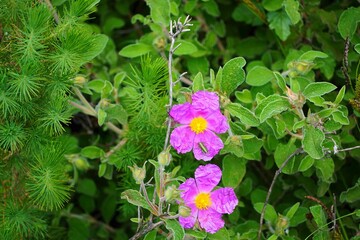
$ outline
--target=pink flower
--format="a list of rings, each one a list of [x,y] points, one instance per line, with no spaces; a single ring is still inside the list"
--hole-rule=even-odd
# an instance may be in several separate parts
[[[218,96],[214,92],[198,91],[192,95],[192,103],[187,103],[175,105],[172,108],[169,115],[177,122],[182,125],[174,129],[170,137],[170,144],[176,149],[178,153],[185,153],[193,150],[195,158],[198,160],[210,161],[224,146],[222,140],[214,133],[223,133],[227,131],[229,127],[226,117],[221,114],[220,109]]]
[[[213,164],[208,164],[203,166],[198,167],[195,172],[195,179],[191,178],[188,179],[178,187],[181,192],[181,197],[184,201],[185,205],[191,209],[191,214],[187,217],[179,217],[180,224],[185,228],[192,228],[198,220],[198,222],[201,228],[205,229],[206,232],[215,233],[225,225],[221,215],[227,213],[229,214],[233,212],[238,203],[238,200],[233,189],[228,187],[218,189],[214,191],[211,191],[220,181],[222,173],[219,167]]]

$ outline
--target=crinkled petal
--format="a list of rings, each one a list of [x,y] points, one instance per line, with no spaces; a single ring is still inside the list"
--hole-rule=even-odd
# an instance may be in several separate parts
[[[210,111],[219,110],[220,106],[219,105],[219,98],[216,93],[212,92],[204,91],[198,91],[192,95],[192,105],[194,108],[195,109],[199,111]]]
[[[189,124],[194,117],[193,115],[193,111],[192,106],[191,104],[187,102],[187,103],[175,105],[172,107],[169,114],[174,120],[175,121],[181,124]]]
[[[207,232],[212,234],[216,232],[224,226],[224,220],[220,217],[222,217],[222,214],[221,214],[210,208],[211,209],[205,210],[199,210],[198,215],[198,219],[201,227]]]
[[[190,151],[193,147],[194,143],[195,133],[191,131],[191,130],[189,126],[182,126],[175,128],[172,132],[170,138],[170,144],[176,149],[178,153],[185,153]]]
[[[210,207],[212,208],[218,212],[224,214],[224,213],[228,213],[229,214],[233,212],[238,203],[238,200],[233,189],[228,187],[224,187],[226,188],[221,188],[216,190],[211,193],[212,206]]]
[[[195,177],[197,188],[199,192],[210,192],[220,181],[222,174],[221,170],[217,165],[211,164],[206,164],[208,165],[203,165],[198,167],[195,172]]]
[[[185,204],[190,205],[188,204],[193,204],[195,198],[198,193],[198,191],[195,179],[193,178],[188,178],[184,183],[180,184],[181,185],[177,188],[181,191],[180,194],[181,198],[183,199]]]
[[[192,205],[187,205],[191,210],[191,214],[187,217],[179,217],[179,222],[182,227],[187,228],[192,228],[194,226],[197,219],[198,214],[198,210],[195,205],[196,204],[190,204]]]
[[[208,129],[209,129],[217,133],[224,133],[229,129],[229,125],[227,121],[227,119],[219,110],[213,112],[204,118],[207,120],[208,124]]]
[[[219,152],[224,146],[223,142],[222,141],[216,134],[209,130],[205,130],[203,133],[195,135],[193,143],[193,147],[194,157],[198,160],[210,161],[215,155],[219,153]],[[203,146],[205,146],[206,150],[202,149],[199,143],[202,143]]]

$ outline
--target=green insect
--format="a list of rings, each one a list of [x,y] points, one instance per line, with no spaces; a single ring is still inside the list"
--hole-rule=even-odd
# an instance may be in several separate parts
[[[208,150],[205,145],[201,142],[198,143],[198,144],[201,149],[203,153],[208,153]]]

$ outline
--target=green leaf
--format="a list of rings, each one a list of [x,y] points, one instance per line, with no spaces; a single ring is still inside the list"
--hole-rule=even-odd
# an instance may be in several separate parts
[[[181,40],[179,40],[176,41],[176,44],[180,44],[180,46],[175,50],[174,54],[177,55],[189,55],[194,53],[198,51],[197,47],[192,43],[188,41],[179,39]]]
[[[196,238],[197,239],[205,239],[207,235],[206,232],[202,231],[192,230],[193,229],[190,229],[186,230],[186,235],[188,235]]]
[[[353,203],[359,200],[360,198],[360,177],[357,182],[354,186],[349,188],[345,191],[341,193],[340,198],[340,200],[343,204],[344,202]]]
[[[285,10],[293,25],[294,25],[300,21],[301,17],[300,13],[299,12],[299,1],[295,0],[285,0],[283,3],[284,8],[285,6]]]
[[[282,112],[286,110],[290,107],[290,104],[287,99],[278,95],[270,95],[261,101],[259,105],[256,107],[255,112],[256,116],[258,116],[261,123],[265,121],[269,118]]]
[[[274,79],[274,75],[272,71],[265,67],[261,66],[254,66],[248,73],[246,79],[246,83],[252,86],[260,86],[264,85]]]
[[[338,105],[339,104],[340,104],[344,97],[345,96],[346,86],[343,86],[340,90],[334,102],[334,104]]]
[[[141,56],[154,50],[153,46],[147,44],[141,43],[134,43],[136,44],[131,44],[126,46],[120,50],[119,55],[124,57],[133,58]]]
[[[99,126],[102,126],[105,122],[107,115],[107,114],[103,109],[99,108],[97,114],[98,122]]]
[[[232,59],[225,64],[222,71],[222,77],[219,85],[222,92],[223,92],[228,96],[234,91],[235,91],[238,86],[244,82],[245,78],[245,72],[243,69],[246,63],[245,59],[242,57],[238,57]]]
[[[181,225],[180,224],[177,220],[171,220],[167,219],[166,221],[165,219],[165,226],[170,232],[171,230],[172,235],[172,239],[177,240],[183,240],[185,236],[185,232]]]
[[[277,219],[277,214],[273,206],[267,203],[265,212],[264,217],[265,220],[271,222],[271,223],[275,223]],[[259,202],[257,203],[255,203],[254,206],[255,210],[260,214],[261,214],[264,204],[265,203]]]
[[[310,207],[310,211],[318,227],[319,228],[325,227],[327,224],[327,222],[326,217],[322,208],[320,205],[315,205],[317,206],[312,206]],[[319,230],[318,233],[314,236],[314,240],[316,235],[319,235],[315,238],[318,239],[331,239],[329,232],[330,231],[326,231],[326,227],[325,229],[319,229]]]
[[[275,32],[279,38],[283,41],[284,41],[289,37],[290,33],[290,29],[291,21],[286,13],[282,11],[278,12],[270,12],[268,15],[270,26],[269,24],[270,29],[275,30]]]
[[[235,93],[235,97],[240,101],[244,103],[253,103],[253,99],[251,91],[247,89],[245,89],[241,91],[236,91]]]
[[[91,197],[95,197],[97,188],[95,183],[92,179],[84,178],[78,182],[77,188],[77,192],[84,194]]]
[[[105,153],[101,148],[94,146],[88,146],[81,149],[81,155],[85,157],[90,159],[94,159],[99,158],[105,155]]]
[[[146,0],[147,5],[150,7],[150,13],[152,20],[156,23],[161,24],[167,27],[170,21],[170,1],[168,0]]]
[[[310,168],[311,167],[312,167],[315,161],[314,158],[313,158],[309,155],[306,156],[302,159],[301,160],[300,164],[298,168],[299,171],[304,172]]]
[[[236,117],[239,118],[242,123],[249,126],[257,126],[260,124],[259,120],[252,111],[244,107],[240,104],[236,103],[231,103],[227,105],[226,104],[225,109],[228,110],[231,115]]]
[[[271,235],[267,240],[277,240],[278,238],[279,237],[275,234]]]
[[[354,50],[359,54],[360,54],[360,43],[359,43],[354,46]]]
[[[268,11],[275,11],[281,9],[283,4],[283,0],[263,0],[262,3],[263,7]]]
[[[200,90],[204,90],[204,83],[203,76],[201,72],[199,72],[195,77],[193,81],[192,88],[193,91],[196,92]]]
[[[240,184],[246,172],[246,160],[229,154],[225,156],[222,162],[223,172],[222,177],[222,181],[224,185],[225,186],[235,188]]]
[[[221,150],[220,154],[232,153],[233,154],[238,157],[242,157],[244,153],[244,150],[243,145],[241,140],[241,136],[234,135],[228,137],[224,144],[224,148],[222,149]]]
[[[119,104],[117,104],[113,106],[106,109],[107,117],[109,121],[114,120],[118,121],[120,124],[125,125],[128,123],[128,114],[126,110]]]
[[[88,62],[97,56],[101,53],[102,53],[108,41],[108,37],[106,35],[102,34],[97,34],[99,35],[92,36],[92,42],[89,44],[88,51],[83,54],[84,59],[84,63]]]
[[[98,176],[99,177],[103,177],[105,175],[107,168],[107,163],[102,163],[99,165]]]
[[[336,89],[336,87],[334,84],[327,82],[313,82],[306,86],[303,92],[303,95],[308,99],[314,97],[318,97],[330,92]]]
[[[151,231],[145,235],[144,240],[156,240],[157,231],[159,230],[155,229]]]
[[[101,92],[105,84],[105,81],[101,79],[97,79],[93,80],[89,82],[88,81],[87,87],[92,90],[98,93],[102,93]]]
[[[333,159],[329,158],[325,158],[325,159],[318,160],[314,162],[314,165],[316,169],[317,169],[316,174],[322,181],[327,183],[331,183],[333,179],[334,170],[335,168]]]
[[[122,19],[117,17],[111,16],[107,18],[106,17],[105,23],[103,25],[103,32],[107,35],[111,36],[114,29],[123,27],[125,25],[125,21]]]
[[[276,165],[280,168],[283,164],[289,157],[290,155],[294,153],[297,148],[294,143],[293,144],[290,140],[287,144],[278,144],[274,153],[274,157]],[[286,174],[293,174],[297,172],[298,168],[296,160],[294,155],[287,163],[283,168],[282,172]]]
[[[121,83],[122,83],[126,76],[126,72],[121,72],[117,73],[114,77],[114,85],[115,89],[118,89]]]
[[[286,216],[287,218],[291,220],[292,217],[294,216],[298,209],[300,205],[300,203],[298,202],[295,204],[287,211]]]
[[[351,39],[355,33],[356,29],[357,29],[357,25],[360,20],[360,8],[357,8],[351,7],[341,13],[338,23],[338,28],[339,32],[343,39],[345,39],[348,37]]]
[[[286,85],[286,81],[284,77],[278,72],[273,72],[274,75],[277,81],[278,85],[283,92],[286,92],[287,90]]]
[[[100,208],[101,214],[106,223],[109,223],[114,215],[116,211],[116,208],[118,199],[117,195],[113,194],[110,194],[109,196],[108,194],[102,202]]]
[[[317,58],[327,58],[328,56],[328,55],[322,52],[318,51],[311,50],[309,51],[308,51],[302,54],[298,59],[299,61],[303,61],[312,62]]]
[[[302,144],[304,149],[311,157],[315,159],[319,159],[323,158],[324,154],[322,147],[322,144],[325,138],[325,135],[321,130],[314,127],[310,125],[304,128],[304,137],[302,141]]]
[[[349,125],[350,122],[349,121],[348,117],[346,116],[345,115],[342,111],[339,110],[332,112],[333,120],[343,125]]]
[[[204,8],[207,13],[212,16],[217,17],[220,15],[220,11],[217,3],[215,3],[217,2],[213,0],[209,0],[205,2],[204,1],[203,6]]]
[[[129,189],[121,193],[121,199],[125,199],[126,200],[133,205],[141,207],[151,211],[151,208],[144,197],[139,193],[141,192],[131,189]]]
[[[230,236],[228,230],[224,227],[222,228],[214,234],[208,234],[207,237],[208,240],[230,240]]]

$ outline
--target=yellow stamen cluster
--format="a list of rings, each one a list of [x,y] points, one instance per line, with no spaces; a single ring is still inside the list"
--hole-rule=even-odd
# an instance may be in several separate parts
[[[201,210],[205,210],[209,208],[212,204],[211,197],[210,198],[210,193],[200,193],[196,196],[195,200],[195,204],[197,208]]]
[[[207,121],[202,117],[197,117],[195,118],[190,122],[190,126],[191,130],[197,134],[202,133],[206,130],[208,122],[207,124]]]

